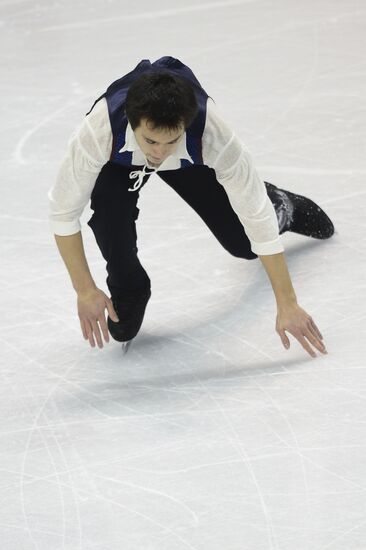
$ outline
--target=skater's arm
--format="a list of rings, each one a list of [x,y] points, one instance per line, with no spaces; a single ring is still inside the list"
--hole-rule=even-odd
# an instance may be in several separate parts
[[[293,335],[300,343],[303,347],[312,357],[316,357],[315,351],[312,349],[311,345],[322,353],[327,353],[326,349],[322,340],[322,336],[318,328],[312,318],[298,305],[296,295],[292,284],[284,254],[275,254],[259,256],[269,278],[276,298],[277,307],[276,330],[281,338],[283,345],[287,350],[290,346],[290,342],[285,332],[286,331]]]
[[[74,288],[77,294],[78,313],[83,336],[95,348],[95,340],[99,347],[103,347],[101,331],[106,342],[110,341],[105,316],[105,308],[112,320],[119,321],[111,301],[102,290],[97,288],[89,269],[84,250],[81,232],[80,216],[89,200],[97,178],[102,168],[109,158],[112,140],[112,136],[107,107],[105,100],[101,100],[84,120],[80,127],[70,140],[67,153],[62,163],[55,183],[49,192],[51,229],[55,236],[56,243],[69,273]]]
[[[251,155],[228,123],[224,120],[216,106],[208,99],[206,123],[202,139],[202,152],[204,163],[215,170],[216,179],[224,188],[232,207],[242,224],[246,234],[250,241],[252,252],[258,255],[276,254],[285,251],[280,237],[277,217],[272,203],[268,196],[265,185],[256,170]]]
[[[81,125],[74,133],[69,141],[66,153],[61,163],[55,182],[48,192],[50,225],[52,233],[63,236],[73,235],[81,230],[80,217],[90,198],[97,179],[103,166],[109,161],[112,143],[112,134],[105,100],[101,100],[89,115],[85,117]]]
[[[79,232],[73,235],[63,236],[55,235],[55,238],[58,249],[68,271],[72,282],[73,287],[77,294],[84,294],[96,289],[96,285],[93,279],[86,259],[81,232]]]
[[[107,309],[109,315],[115,322],[119,321],[113,306],[112,302],[102,290],[98,289],[93,279],[86,259],[81,232],[79,232],[73,235],[63,236],[55,235],[56,243],[62,258],[68,271],[74,288],[77,294],[77,303],[81,329],[84,337],[95,348],[95,340],[101,349],[103,346],[102,333],[106,342],[109,342],[109,338],[108,329],[105,317],[105,309]]]
[[[326,351],[319,330],[310,316],[298,305],[283,252],[284,248],[279,233],[279,224],[274,207],[267,193],[266,186],[256,171],[250,154],[244,145],[231,128],[224,120],[214,104],[209,99],[207,103],[207,112],[206,123],[202,140],[202,151],[204,163],[215,170],[217,180],[224,188],[231,204],[238,217],[251,244],[251,250],[259,256],[271,282],[276,299],[278,312],[276,322],[276,329],[286,349],[291,345],[285,331],[291,333],[301,344],[310,355],[314,357],[315,353],[311,346],[326,354]]]

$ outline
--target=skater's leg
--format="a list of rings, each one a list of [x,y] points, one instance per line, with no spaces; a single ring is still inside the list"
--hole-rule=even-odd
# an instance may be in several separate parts
[[[88,223],[94,233],[98,245],[107,263],[107,283],[115,310],[119,318],[119,322],[115,323],[108,316],[108,327],[113,338],[122,342],[133,339],[141,327],[146,306],[151,294],[149,277],[139,261],[138,256],[136,226],[135,222],[138,216],[139,211],[137,207],[138,192],[128,192],[132,182],[129,178],[130,169],[109,162],[102,170],[95,185],[92,195],[91,207],[95,212]]]
[[[222,185],[217,181],[215,171],[207,166],[196,166],[184,169],[160,172],[159,176],[187,202],[198,214],[224,248],[234,256],[247,259],[254,259],[258,256],[252,252],[250,242],[239,219],[233,209]]]
[[[128,189],[131,185],[131,181],[128,177],[130,169],[109,162],[103,168],[96,182],[91,199],[91,207],[94,212],[88,224],[92,229],[98,245],[106,262],[106,267],[108,275],[107,284],[112,294],[117,295],[120,290],[134,290],[151,285],[149,278],[141,264],[137,255],[137,246],[136,221],[139,211],[137,207],[138,192],[129,192]]]
[[[233,209],[222,185],[217,181],[215,171],[205,166],[195,166],[190,168],[173,171],[163,171],[159,175],[171,187],[196,211],[225,249],[235,256],[248,259],[252,259],[257,257],[251,250],[250,242],[239,219]],[[309,199],[278,188],[271,183],[265,182],[267,193],[274,207],[277,217],[280,234],[290,231],[317,238],[323,239],[331,237],[334,232],[334,227],[330,219],[320,207]]]

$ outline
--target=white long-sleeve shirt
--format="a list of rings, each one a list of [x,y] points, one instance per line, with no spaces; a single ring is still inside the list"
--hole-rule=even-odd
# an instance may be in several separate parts
[[[217,180],[225,189],[232,207],[240,220],[251,243],[252,251],[258,255],[266,255],[278,253],[284,250],[279,233],[277,217],[273,206],[267,194],[264,182],[259,178],[247,149],[221,117],[213,100],[208,97],[205,127],[202,138],[202,154],[204,164],[215,170]],[[67,153],[60,167],[55,183],[48,193],[50,209],[50,225],[54,234],[64,236],[75,234],[81,230],[80,217],[89,200],[97,178],[104,164],[109,161],[112,147],[112,133],[106,100],[102,98],[84,119],[69,141]],[[156,169],[158,175],[160,171],[180,168],[180,158],[191,160],[186,147],[186,139],[184,135],[174,153],[170,156]],[[121,150],[133,151],[132,162],[135,165],[150,165],[138,145],[131,127],[128,122],[126,133],[126,142]]]

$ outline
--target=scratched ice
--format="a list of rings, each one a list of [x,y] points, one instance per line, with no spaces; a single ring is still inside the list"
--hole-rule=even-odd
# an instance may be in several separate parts
[[[365,224],[365,176],[366,9],[362,0],[311,0],[302,3],[289,0],[216,0],[162,2],[0,0],[1,51],[0,204],[1,251],[0,522],[1,549],[11,550],[366,550],[366,523]],[[313,198],[331,215],[338,233],[325,243],[288,233],[283,238],[288,263],[300,305],[312,315],[324,335],[329,354],[312,360],[293,338],[290,350],[285,351],[275,330],[276,313],[273,293],[259,261],[245,262],[227,254],[192,210],[156,176],[141,191],[138,236],[140,259],[151,276],[153,292],[142,331],[125,357],[113,341],[102,350],[92,349],[83,341],[76,312],[76,299],[47,223],[47,191],[53,182],[71,133],[106,86],[145,58],[153,60],[171,54],[190,66],[253,155],[258,171],[265,180]],[[105,291],[105,266],[86,222],[91,212],[83,214],[83,234],[90,267],[97,284]]]

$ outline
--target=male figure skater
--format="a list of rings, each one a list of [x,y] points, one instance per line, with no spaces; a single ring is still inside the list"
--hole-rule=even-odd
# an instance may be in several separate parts
[[[140,190],[154,171],[195,210],[225,249],[234,256],[249,260],[259,257],[269,277],[277,303],[276,329],[286,350],[291,345],[286,332],[294,336],[313,358],[316,350],[327,353],[320,331],[312,318],[299,306],[288,271],[279,234],[289,231],[320,239],[330,238],[334,231],[333,223],[318,205],[306,198],[281,189],[259,179],[248,151],[218,113],[215,105],[190,69],[174,57],[163,57],[152,63],[144,59],[129,73],[110,85],[105,93],[97,100],[72,138],[54,186],[49,192],[51,224],[59,250],[67,268],[77,295],[78,313],[83,336],[94,347],[109,341],[108,329],[113,338],[120,342],[127,342],[134,338],[140,329],[151,292],[149,277],[139,260],[135,222],[139,212],[137,205]],[[90,198],[93,215],[89,222],[106,263],[107,281],[111,299],[95,285],[85,257],[79,218]],[[106,323],[105,308],[109,314]]]

